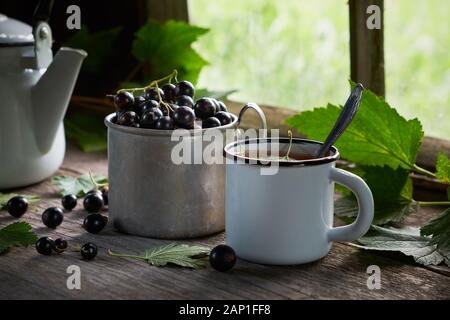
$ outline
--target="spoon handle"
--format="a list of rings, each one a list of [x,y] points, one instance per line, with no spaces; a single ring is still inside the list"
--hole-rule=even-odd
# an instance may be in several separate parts
[[[358,83],[352,91],[343,108],[341,113],[338,118],[332,130],[323,144],[315,156],[318,158],[324,157],[328,152],[331,147],[337,140],[345,130],[351,122],[359,107],[360,102],[362,94],[364,88],[362,84]]]

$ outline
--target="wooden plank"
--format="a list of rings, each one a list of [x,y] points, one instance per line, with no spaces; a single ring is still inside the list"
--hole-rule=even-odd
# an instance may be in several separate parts
[[[384,97],[385,93],[384,55],[384,39],[383,30],[384,4],[383,0],[349,0],[350,27],[350,49],[351,71],[351,80],[362,83],[365,87],[370,89],[377,94]],[[369,16],[366,12],[368,6],[377,5],[381,10],[381,29],[367,29],[366,22]]]
[[[27,188],[20,192],[42,195],[43,199],[33,211],[26,214],[24,220],[32,224],[38,234],[67,238],[70,244],[80,244],[91,241],[100,247],[99,257],[89,262],[81,260],[77,252],[67,252],[61,255],[48,257],[38,255],[33,248],[14,248],[7,254],[0,257],[0,298],[7,299],[29,298],[92,299],[309,299],[313,298],[328,299],[446,299],[450,298],[450,278],[444,274],[425,269],[395,256],[360,251],[343,243],[336,243],[328,256],[320,261],[306,265],[281,267],[258,265],[240,261],[231,273],[219,273],[209,268],[195,271],[177,268],[154,268],[141,261],[109,257],[105,254],[107,249],[119,252],[137,253],[166,241],[124,235],[117,232],[109,226],[99,235],[87,234],[80,225],[85,215],[80,204],[75,211],[66,214],[63,224],[56,230],[45,229],[40,220],[40,214],[46,207],[59,205],[59,197],[55,195],[49,180]],[[76,175],[90,169],[97,173],[107,174],[105,153],[85,154],[70,146],[61,173]],[[366,286],[366,267],[372,264],[378,264],[382,271],[382,290],[369,290]],[[82,287],[80,291],[66,289],[66,267],[74,264],[80,266],[82,274]],[[220,234],[213,237],[184,241],[206,245],[211,247],[224,241],[224,235]],[[429,208],[415,218],[409,217],[411,224],[420,223],[427,217],[436,214],[436,210]],[[15,221],[6,214],[0,216],[0,227]]]

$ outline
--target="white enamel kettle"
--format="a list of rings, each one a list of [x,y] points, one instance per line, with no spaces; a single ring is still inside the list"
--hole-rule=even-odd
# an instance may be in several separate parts
[[[24,186],[41,181],[52,175],[59,167],[63,160],[65,152],[65,140],[63,124],[63,119],[83,60],[87,55],[85,51],[66,48],[61,48],[54,58],[51,50],[52,44],[52,32],[46,21],[37,21],[33,28],[29,25],[0,14],[0,190]]]

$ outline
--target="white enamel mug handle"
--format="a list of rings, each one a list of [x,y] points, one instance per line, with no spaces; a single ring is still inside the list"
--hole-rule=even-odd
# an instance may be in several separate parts
[[[357,199],[359,210],[356,219],[352,224],[344,226],[329,229],[327,235],[329,241],[352,241],[357,239],[364,235],[369,229],[372,223],[374,214],[374,202],[372,194],[369,188],[362,178],[349,172],[336,168],[332,168],[330,172],[330,179],[350,189],[355,195]]]

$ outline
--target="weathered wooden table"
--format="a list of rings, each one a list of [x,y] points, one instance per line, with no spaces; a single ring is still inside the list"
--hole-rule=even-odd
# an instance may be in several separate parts
[[[80,227],[85,214],[80,203],[75,211],[66,214],[63,224],[54,231],[46,228],[41,222],[41,212],[49,206],[60,205],[60,200],[49,180],[17,192],[40,195],[43,199],[22,218],[33,225],[35,231],[41,236],[65,237],[72,244],[81,244],[90,241],[99,245],[99,254],[94,261],[81,261],[78,253],[72,252],[50,257],[39,255],[33,247],[12,249],[9,253],[0,257],[0,299],[7,299],[173,299],[450,299],[450,270],[444,266],[424,268],[397,254],[384,254],[362,251],[343,243],[335,243],[329,255],[318,262],[297,266],[276,267],[252,264],[241,260],[230,273],[220,273],[210,268],[199,270],[190,270],[173,267],[159,268],[151,266],[142,261],[111,257],[106,254],[107,249],[119,252],[139,253],[150,247],[169,242],[120,234],[109,226],[99,235],[89,234]],[[64,164],[58,173],[77,176],[90,170],[99,174],[107,174],[107,159],[105,153],[86,154],[79,151],[74,146],[69,146]],[[368,276],[366,270],[369,265],[378,265],[381,269],[381,290],[369,290],[366,284]],[[81,290],[69,290],[66,285],[68,276],[67,269],[71,264],[81,267]],[[407,222],[413,225],[425,220],[438,211],[431,207],[420,213],[409,217]],[[187,241],[212,247],[224,241],[224,233],[212,237]],[[15,221],[5,211],[0,216],[0,227]]]

